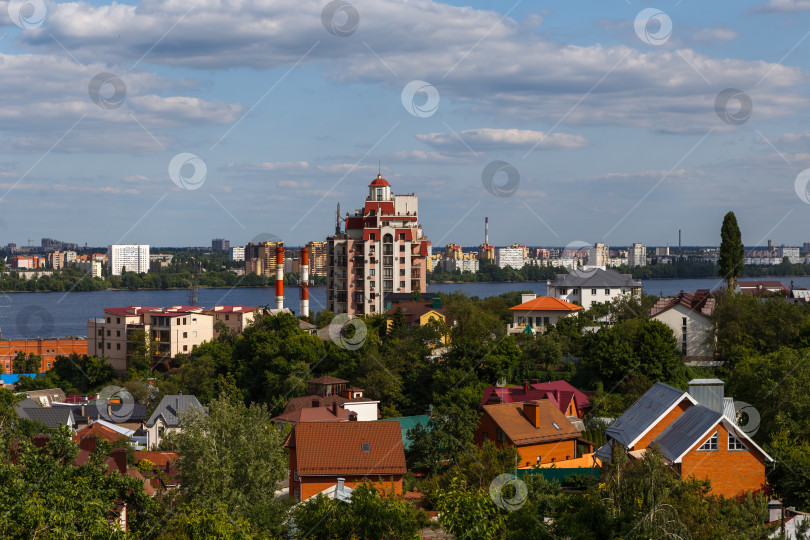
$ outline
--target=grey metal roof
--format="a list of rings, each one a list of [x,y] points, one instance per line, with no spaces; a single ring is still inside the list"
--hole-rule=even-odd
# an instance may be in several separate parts
[[[632,446],[638,437],[642,435],[661,415],[686,396],[688,397],[688,393],[658,381],[646,392],[623,414],[608,427],[605,433],[627,447]]]
[[[34,408],[38,409],[41,408],[41,405],[30,398],[26,398],[15,405],[15,407],[20,408],[26,408],[24,409]]]
[[[63,425],[73,425],[71,411],[66,408],[23,408],[17,407],[17,412],[20,417],[41,423],[50,428],[56,428]]]
[[[722,380],[715,378],[706,378],[702,379],[693,379],[688,382],[688,385],[724,385],[724,382]]]
[[[723,413],[726,418],[730,421],[736,425],[736,409],[734,405],[734,400],[730,397],[725,397],[723,401]]]
[[[195,410],[202,412],[206,412],[195,396],[179,394],[177,395],[165,395],[149,419],[145,424],[150,427],[154,425],[158,418],[162,416],[164,423],[168,426],[177,426],[179,423],[179,418],[180,414]]]
[[[595,288],[618,287],[641,287],[641,281],[633,279],[630,274],[620,274],[612,270],[606,270],[599,268],[585,270],[581,269],[576,269],[567,274],[557,274],[556,279],[549,283],[550,286],[559,287],[591,287]]]
[[[679,416],[660,434],[651,442],[659,447],[664,457],[671,461],[675,461],[696,444],[705,433],[723,419],[723,414],[699,405],[691,406]]]
[[[614,441],[610,440],[598,449],[595,453],[595,457],[604,463],[610,462],[612,457],[612,445]]]

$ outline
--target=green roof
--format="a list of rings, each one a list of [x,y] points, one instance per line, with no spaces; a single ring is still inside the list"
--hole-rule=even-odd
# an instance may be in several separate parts
[[[411,441],[407,436],[408,431],[417,425],[421,425],[427,427],[427,424],[430,418],[428,415],[417,415],[413,416],[382,419],[378,421],[397,421],[400,423],[401,433],[403,444],[405,450],[409,449]]]

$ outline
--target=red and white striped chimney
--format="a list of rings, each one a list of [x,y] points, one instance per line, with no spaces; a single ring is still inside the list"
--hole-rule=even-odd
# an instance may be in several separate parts
[[[284,263],[284,247],[281,245],[277,245],[276,250],[276,309],[283,309],[284,298],[283,293]]]
[[[309,293],[308,289],[309,275],[309,250],[307,247],[303,247],[301,251],[301,308],[300,306],[301,315],[307,318],[309,317]]]

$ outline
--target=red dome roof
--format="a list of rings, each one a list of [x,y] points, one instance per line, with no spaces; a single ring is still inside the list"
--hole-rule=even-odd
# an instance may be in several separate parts
[[[390,187],[390,184],[383,178],[382,178],[381,174],[378,174],[377,178],[373,180],[373,182],[368,186],[371,187],[381,186],[386,187]]]

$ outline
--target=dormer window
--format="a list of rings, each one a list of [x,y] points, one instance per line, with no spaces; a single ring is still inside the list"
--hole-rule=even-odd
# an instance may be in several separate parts
[[[361,448],[362,452],[366,453],[370,452],[370,443],[366,442],[362,443],[361,444]]]
[[[718,432],[715,432],[705,443],[698,448],[698,451],[718,451],[718,441],[719,439]]]

